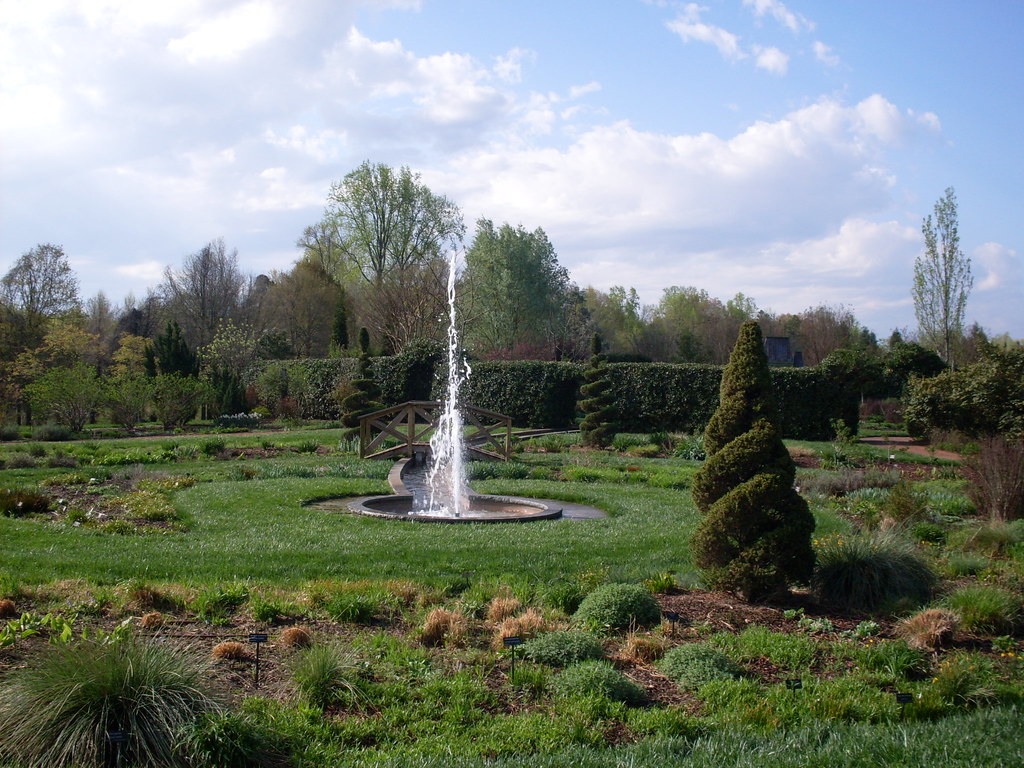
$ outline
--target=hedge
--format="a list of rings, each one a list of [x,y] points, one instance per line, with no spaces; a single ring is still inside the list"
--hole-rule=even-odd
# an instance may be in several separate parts
[[[618,417],[617,430],[628,432],[677,431],[701,433],[717,406],[722,367],[709,365],[653,363],[615,363],[608,366]],[[578,421],[577,404],[584,367],[579,363],[538,361],[475,362],[465,391],[467,403],[511,416],[514,425],[537,428],[573,428]],[[839,418],[855,429],[858,421],[858,399],[855,391],[824,368],[773,368],[771,374],[780,410],[784,437],[821,441],[835,437],[831,421]],[[370,368],[381,390],[381,402],[387,407],[409,400],[437,399],[444,366],[439,346],[419,345],[399,355],[375,358]],[[286,367],[301,366],[307,373],[311,391],[302,404],[305,418],[337,419],[339,409],[331,394],[341,379],[356,375],[357,361],[353,358],[283,361]],[[246,378],[255,381],[258,370]]]

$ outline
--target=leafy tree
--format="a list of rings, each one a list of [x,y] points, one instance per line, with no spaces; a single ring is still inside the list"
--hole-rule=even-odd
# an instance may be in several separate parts
[[[967,299],[973,284],[969,259],[959,247],[957,203],[953,187],[949,187],[934,207],[935,219],[930,215],[923,221],[922,230],[925,241],[925,253],[917,257],[914,267],[913,300],[921,334],[926,344],[938,350],[946,362],[955,367],[954,348],[962,333]]]
[[[130,431],[145,418],[146,412],[152,400],[154,392],[154,379],[145,375],[122,373],[106,380],[103,391],[105,404],[109,409],[112,422]]]
[[[376,399],[380,397],[380,390],[372,377],[370,370],[370,357],[369,352],[370,344],[369,335],[365,327],[360,329],[359,339],[361,352],[359,360],[359,370],[358,377],[350,382],[350,392],[341,400],[342,418],[342,423],[347,429],[347,435],[358,435],[361,417],[381,409],[383,405]]]
[[[691,493],[702,516],[692,539],[693,554],[708,586],[737,593],[746,600],[760,600],[783,590],[792,582],[807,582],[812,575],[815,555],[810,541],[815,522],[803,498],[794,490],[795,466],[782,440],[761,329],[755,321],[744,322],[722,379],[719,406],[706,427],[704,443],[708,458],[694,478]]]
[[[200,407],[206,404],[209,398],[209,386],[195,377],[173,373],[157,375],[153,382],[153,400],[156,416],[166,430],[182,427],[195,417]]]
[[[74,432],[81,431],[92,413],[103,401],[103,388],[93,367],[80,362],[66,368],[53,368],[43,373],[33,382],[24,388],[34,409],[39,413],[52,418],[58,423],[67,427]]]
[[[183,335],[182,330],[176,320],[169,320],[163,334],[158,334],[145,350],[145,367],[148,375],[153,376],[160,374],[193,377],[198,374],[199,367],[198,358],[191,350]]]
[[[393,270],[399,271],[437,258],[450,242],[461,240],[465,229],[461,213],[456,205],[444,197],[431,192],[409,168],[403,166],[398,172],[384,164],[373,164],[367,160],[330,189],[326,219],[336,228],[345,255],[357,268],[366,281],[375,285],[381,283],[386,275]]]
[[[610,444],[614,436],[613,426],[614,402],[610,392],[611,384],[608,374],[607,359],[602,353],[602,343],[599,334],[594,334],[592,340],[592,354],[589,365],[584,374],[586,382],[581,388],[582,399],[578,402],[578,407],[585,415],[580,427],[583,444],[591,447],[604,448]]]
[[[568,273],[559,263],[553,247],[542,229],[527,232],[522,226],[514,227],[506,223],[497,228],[489,219],[479,219],[473,243],[466,254],[466,282],[475,320],[467,330],[470,343],[483,350],[510,350],[517,344],[554,349],[564,324],[563,313],[570,284]]]
[[[339,287],[317,266],[311,262],[299,261],[290,272],[274,274],[265,302],[264,315],[265,321],[272,327],[285,333],[290,347],[297,357],[326,356],[330,343],[333,319],[331,309],[336,306],[342,293]]]
[[[61,246],[49,244],[40,244],[22,255],[0,281],[0,298],[9,310],[9,320],[22,347],[34,347],[41,339],[47,319],[71,311],[79,306],[78,281]]]
[[[124,333],[118,340],[118,346],[112,356],[112,364],[109,372],[113,377],[138,376],[146,374],[146,369],[145,365],[147,340],[142,337]]]
[[[911,382],[905,414],[908,430],[913,436],[925,436],[932,430],[958,431],[973,437],[999,434],[1013,438],[1024,437],[1024,346],[1002,351],[993,347],[987,350],[983,360],[956,370],[948,370],[930,379],[916,379]]]

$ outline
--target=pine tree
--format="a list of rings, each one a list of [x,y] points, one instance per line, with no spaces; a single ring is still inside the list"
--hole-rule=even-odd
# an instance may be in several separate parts
[[[361,352],[359,359],[359,376],[350,383],[354,391],[342,400],[341,407],[343,412],[342,423],[347,429],[347,436],[358,435],[359,431],[360,417],[383,408],[381,403],[376,400],[380,395],[380,390],[370,374],[369,335],[367,329],[364,327],[360,329],[359,339]]]
[[[145,367],[148,375],[153,376],[160,374],[174,374],[187,377],[196,376],[199,370],[198,359],[190,349],[182,334],[181,328],[175,320],[169,321],[163,334],[158,334],[145,349]]]
[[[761,331],[755,320],[744,323],[723,375],[719,406],[706,428],[704,438],[707,460],[694,477],[691,494],[702,516],[691,542],[695,560],[708,587],[734,592],[749,601],[760,600],[785,590],[791,582],[807,582],[812,575],[815,558],[811,540],[815,522],[804,499],[794,490],[795,466],[783,443]]]
[[[592,355],[589,362],[589,366],[584,375],[586,382],[581,388],[582,399],[578,402],[578,407],[585,415],[580,427],[583,445],[600,448],[608,447],[614,435],[613,416],[614,412],[613,399],[610,393],[611,383],[608,376],[607,359],[601,352],[602,345],[600,336],[595,333],[592,339]]]

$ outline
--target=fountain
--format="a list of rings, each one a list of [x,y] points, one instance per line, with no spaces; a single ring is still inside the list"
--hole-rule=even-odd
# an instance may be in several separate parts
[[[471,494],[466,480],[462,414],[459,405],[462,386],[472,371],[460,353],[457,329],[455,297],[456,271],[456,253],[454,249],[450,253],[447,286],[449,321],[447,337],[447,380],[442,412],[430,441],[431,462],[423,488],[412,492],[354,500],[348,507],[353,511],[367,515],[424,522],[507,522],[557,518],[562,516],[562,509],[535,500]],[[391,485],[401,491],[406,490],[408,460],[404,460]]]

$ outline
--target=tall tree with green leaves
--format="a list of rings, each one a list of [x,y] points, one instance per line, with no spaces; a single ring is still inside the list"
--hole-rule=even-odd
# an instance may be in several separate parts
[[[749,601],[761,600],[783,591],[791,582],[809,582],[816,558],[810,541],[815,524],[806,502],[794,488],[795,466],[783,442],[762,333],[756,321],[744,322],[722,379],[719,405],[703,436],[707,459],[692,481],[692,494],[701,516],[690,546],[708,587],[734,592]]]
[[[949,187],[934,207],[934,218],[930,215],[923,220],[922,229],[925,241],[925,252],[917,257],[914,266],[913,301],[922,339],[926,345],[936,349],[951,367],[956,367],[954,358],[957,343],[963,334],[966,303],[973,284],[970,261],[960,248],[957,201],[953,187]]]

